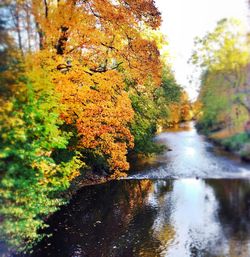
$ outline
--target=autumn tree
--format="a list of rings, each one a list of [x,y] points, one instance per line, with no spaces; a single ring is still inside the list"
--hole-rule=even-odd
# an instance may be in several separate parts
[[[54,82],[57,89],[62,95],[62,101],[66,107],[61,117],[69,124],[76,127],[78,142],[76,148],[81,149],[90,149],[107,158],[110,169],[114,171],[127,170],[129,166],[126,160],[127,149],[133,147],[133,138],[129,130],[129,124],[133,118],[133,110],[125,86],[124,80],[131,80],[137,84],[143,84],[150,75],[157,85],[160,81],[160,69],[159,52],[155,42],[142,38],[141,32],[145,26],[155,29],[160,25],[160,16],[152,1],[96,1],[61,1],[57,3],[53,1],[34,1],[33,9],[42,37],[41,41],[43,50],[41,59],[53,70]]]

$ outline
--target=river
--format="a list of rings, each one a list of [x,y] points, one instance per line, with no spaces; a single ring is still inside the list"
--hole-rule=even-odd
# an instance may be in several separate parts
[[[192,123],[188,123],[178,129],[165,131],[156,137],[156,141],[166,145],[173,151],[165,151],[162,155],[136,163],[132,167],[130,175],[126,179],[83,188],[74,196],[70,203],[50,218],[49,222],[50,226],[46,231],[50,236],[42,240],[34,249],[31,257],[79,257],[155,257],[159,256],[176,257],[250,257],[250,166],[211,144],[198,134]]]

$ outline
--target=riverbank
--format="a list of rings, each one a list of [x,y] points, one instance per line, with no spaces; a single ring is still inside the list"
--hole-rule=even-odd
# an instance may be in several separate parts
[[[217,132],[210,133],[209,132],[208,137],[212,142],[221,147],[225,150],[234,154],[243,160],[243,161],[250,162],[250,136],[241,128],[237,128],[239,129],[224,129]]]

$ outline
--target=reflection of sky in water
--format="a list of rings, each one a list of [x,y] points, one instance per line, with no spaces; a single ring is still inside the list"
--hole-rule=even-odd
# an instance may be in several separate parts
[[[220,252],[221,250],[227,251],[226,246],[227,242],[223,236],[221,225],[218,221],[217,213],[218,205],[212,188],[206,185],[204,181],[195,179],[181,179],[173,182],[173,190],[163,196],[164,200],[157,196],[157,192],[160,191],[160,187],[164,184],[164,181],[156,182],[154,193],[149,194],[148,203],[153,205],[154,207],[158,204],[159,211],[153,225],[154,236],[162,243],[161,252],[162,250],[162,256],[171,257],[180,257],[197,256],[191,253],[196,251],[200,252],[204,250],[213,252],[217,249],[216,245],[226,244],[224,247],[219,247]],[[225,252],[215,253],[220,254],[224,255]]]
[[[195,156],[197,153],[194,147],[187,146],[186,148],[185,146],[185,154],[190,157],[195,157]]]

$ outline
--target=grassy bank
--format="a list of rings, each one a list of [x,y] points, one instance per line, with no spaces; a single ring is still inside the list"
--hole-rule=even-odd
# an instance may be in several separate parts
[[[225,129],[215,132],[207,134],[209,138],[220,145],[226,150],[235,154],[239,156],[245,161],[250,161],[250,135],[246,133],[243,129]]]

